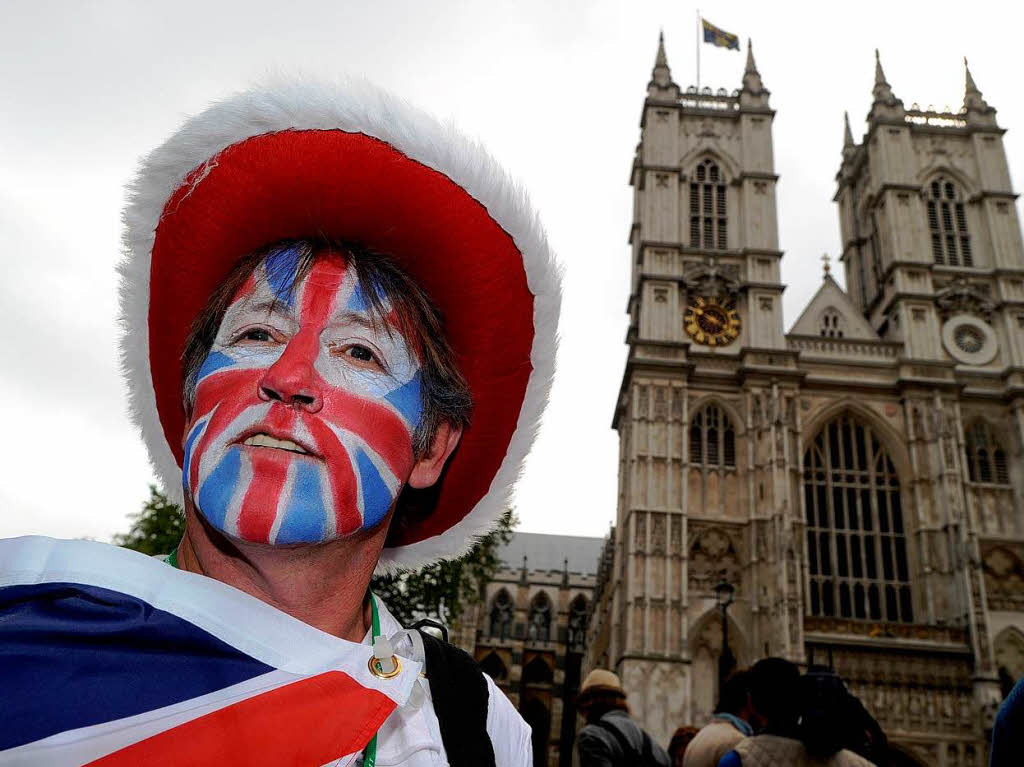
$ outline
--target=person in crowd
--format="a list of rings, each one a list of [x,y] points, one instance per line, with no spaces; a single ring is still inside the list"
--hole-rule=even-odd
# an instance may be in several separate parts
[[[718,767],[767,767],[771,765],[785,765],[793,767],[874,767],[873,763],[844,747],[848,731],[843,722],[842,699],[834,697],[835,685],[822,685],[820,679],[801,676],[796,665],[782,658],[764,658],[751,668],[750,691],[751,703],[756,714],[764,723],[755,736],[743,739],[719,761]]]
[[[631,718],[625,692],[617,675],[606,669],[594,669],[585,678],[577,700],[577,708],[587,723],[576,738],[580,767],[670,767],[671,763],[668,755],[662,747]]]
[[[732,674],[723,685],[720,699],[710,722],[702,728],[687,749],[686,755],[682,763],[684,767],[716,767],[722,757],[744,738],[754,734],[754,724],[758,722],[756,713],[751,705],[750,688],[750,671],[741,670]]]
[[[812,664],[802,680],[804,700],[800,728],[807,733],[802,738],[808,742],[835,728],[834,737],[840,739],[844,747],[881,767],[886,767],[888,760],[888,743],[887,738],[878,723],[858,698],[849,691],[838,674],[830,668]]]
[[[672,767],[682,767],[684,763],[685,755],[690,744],[699,732],[699,728],[691,726],[680,726],[673,734],[669,744],[668,751]]]
[[[1024,752],[1024,677],[1016,683],[999,708],[993,728],[989,767],[1011,767],[1021,763]]]

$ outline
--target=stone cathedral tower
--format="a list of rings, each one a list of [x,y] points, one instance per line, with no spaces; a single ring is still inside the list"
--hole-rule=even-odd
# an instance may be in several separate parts
[[[729,612],[729,648],[741,666],[767,655],[834,665],[882,724],[893,743],[893,764],[984,765],[987,727],[1008,683],[1024,673],[1024,253],[1002,140],[1003,132],[968,72],[963,109],[956,113],[904,108],[876,63],[874,98],[862,143],[855,143],[847,120],[837,194],[847,294],[826,270],[821,287],[787,334],[783,327],[772,137],[773,111],[749,46],[741,88],[730,93],[676,85],[660,40],[631,174],[634,192],[627,362],[613,424],[620,436],[618,513],[591,619],[588,666],[610,666],[621,675],[638,718],[664,743],[678,725],[705,723],[715,702],[723,630],[713,588],[723,577],[737,589]]]

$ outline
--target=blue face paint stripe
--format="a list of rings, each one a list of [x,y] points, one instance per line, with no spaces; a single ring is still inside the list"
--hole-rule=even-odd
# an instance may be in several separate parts
[[[393,502],[394,498],[390,490],[381,477],[377,468],[369,457],[363,450],[359,449],[356,455],[356,461],[360,477],[361,490],[363,501],[363,528],[367,529],[375,526],[385,517]]]
[[[345,308],[350,311],[358,313],[368,313],[370,308],[369,304],[364,293],[361,285],[357,283],[347,301]]]
[[[241,448],[231,447],[200,487],[198,501],[199,508],[208,521],[218,529],[223,530],[228,507],[237,488],[241,464]]]
[[[285,512],[285,516],[278,531],[276,539],[276,544],[322,542],[326,535],[326,511],[323,498],[324,489],[321,485],[321,472],[316,465],[303,460],[296,468],[291,493]]]
[[[276,299],[286,304],[289,308],[293,307],[295,296],[295,278],[298,268],[299,252],[297,247],[291,246],[276,250],[268,255],[265,261],[265,271],[269,285]]]
[[[221,352],[215,351],[210,353],[204,361],[198,372],[196,380],[197,384],[210,375],[224,368],[235,365],[235,360]]]
[[[385,400],[395,407],[410,426],[414,428],[419,425],[422,409],[421,373],[418,371],[412,379],[407,383],[384,396]]]
[[[199,438],[205,430],[206,425],[210,422],[208,417],[199,422],[194,426],[187,439],[184,447],[183,478],[184,484],[187,488],[190,475],[190,467],[193,455],[193,450],[194,444]]]

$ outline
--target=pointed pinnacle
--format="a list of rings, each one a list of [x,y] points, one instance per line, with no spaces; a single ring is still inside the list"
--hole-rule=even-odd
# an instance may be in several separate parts
[[[968,94],[976,93],[980,95],[980,92],[977,87],[969,69],[967,57],[964,57],[965,77],[965,92]]]
[[[877,48],[875,50],[876,59],[875,76],[875,85],[888,85],[880,60],[880,54]]]
[[[752,49],[752,40],[748,37],[748,47],[745,74],[757,74],[757,70]]]
[[[976,84],[969,69],[966,56],[964,59],[965,73],[965,93],[963,106],[967,110],[975,110],[983,112],[991,110]]]
[[[854,146],[853,138],[849,120],[848,112],[844,111],[844,148]]]
[[[655,68],[662,67],[668,67],[664,44],[664,38],[663,31],[659,30],[659,38],[658,49],[656,57]]]

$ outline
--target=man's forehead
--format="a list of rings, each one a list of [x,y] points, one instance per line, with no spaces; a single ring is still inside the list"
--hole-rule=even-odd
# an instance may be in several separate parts
[[[377,289],[371,301],[357,271],[349,261],[332,251],[315,254],[301,274],[300,259],[285,258],[281,253],[271,253],[257,267],[236,294],[225,317],[247,314],[279,317],[290,320],[301,320],[313,307],[323,310],[325,302],[331,302],[330,314],[321,318],[327,325],[356,324],[377,330],[394,331],[409,343],[403,324],[397,320],[391,301]]]
[[[357,271],[340,258],[318,255],[303,269],[299,259],[284,259],[273,252],[263,260],[241,286],[232,300],[232,305],[242,308],[267,311],[294,316],[301,311],[304,295],[319,304],[333,299],[335,312],[343,312],[351,302],[347,299],[354,294],[359,293],[358,307],[348,307],[349,311],[356,309],[362,311],[369,308],[364,298]]]

